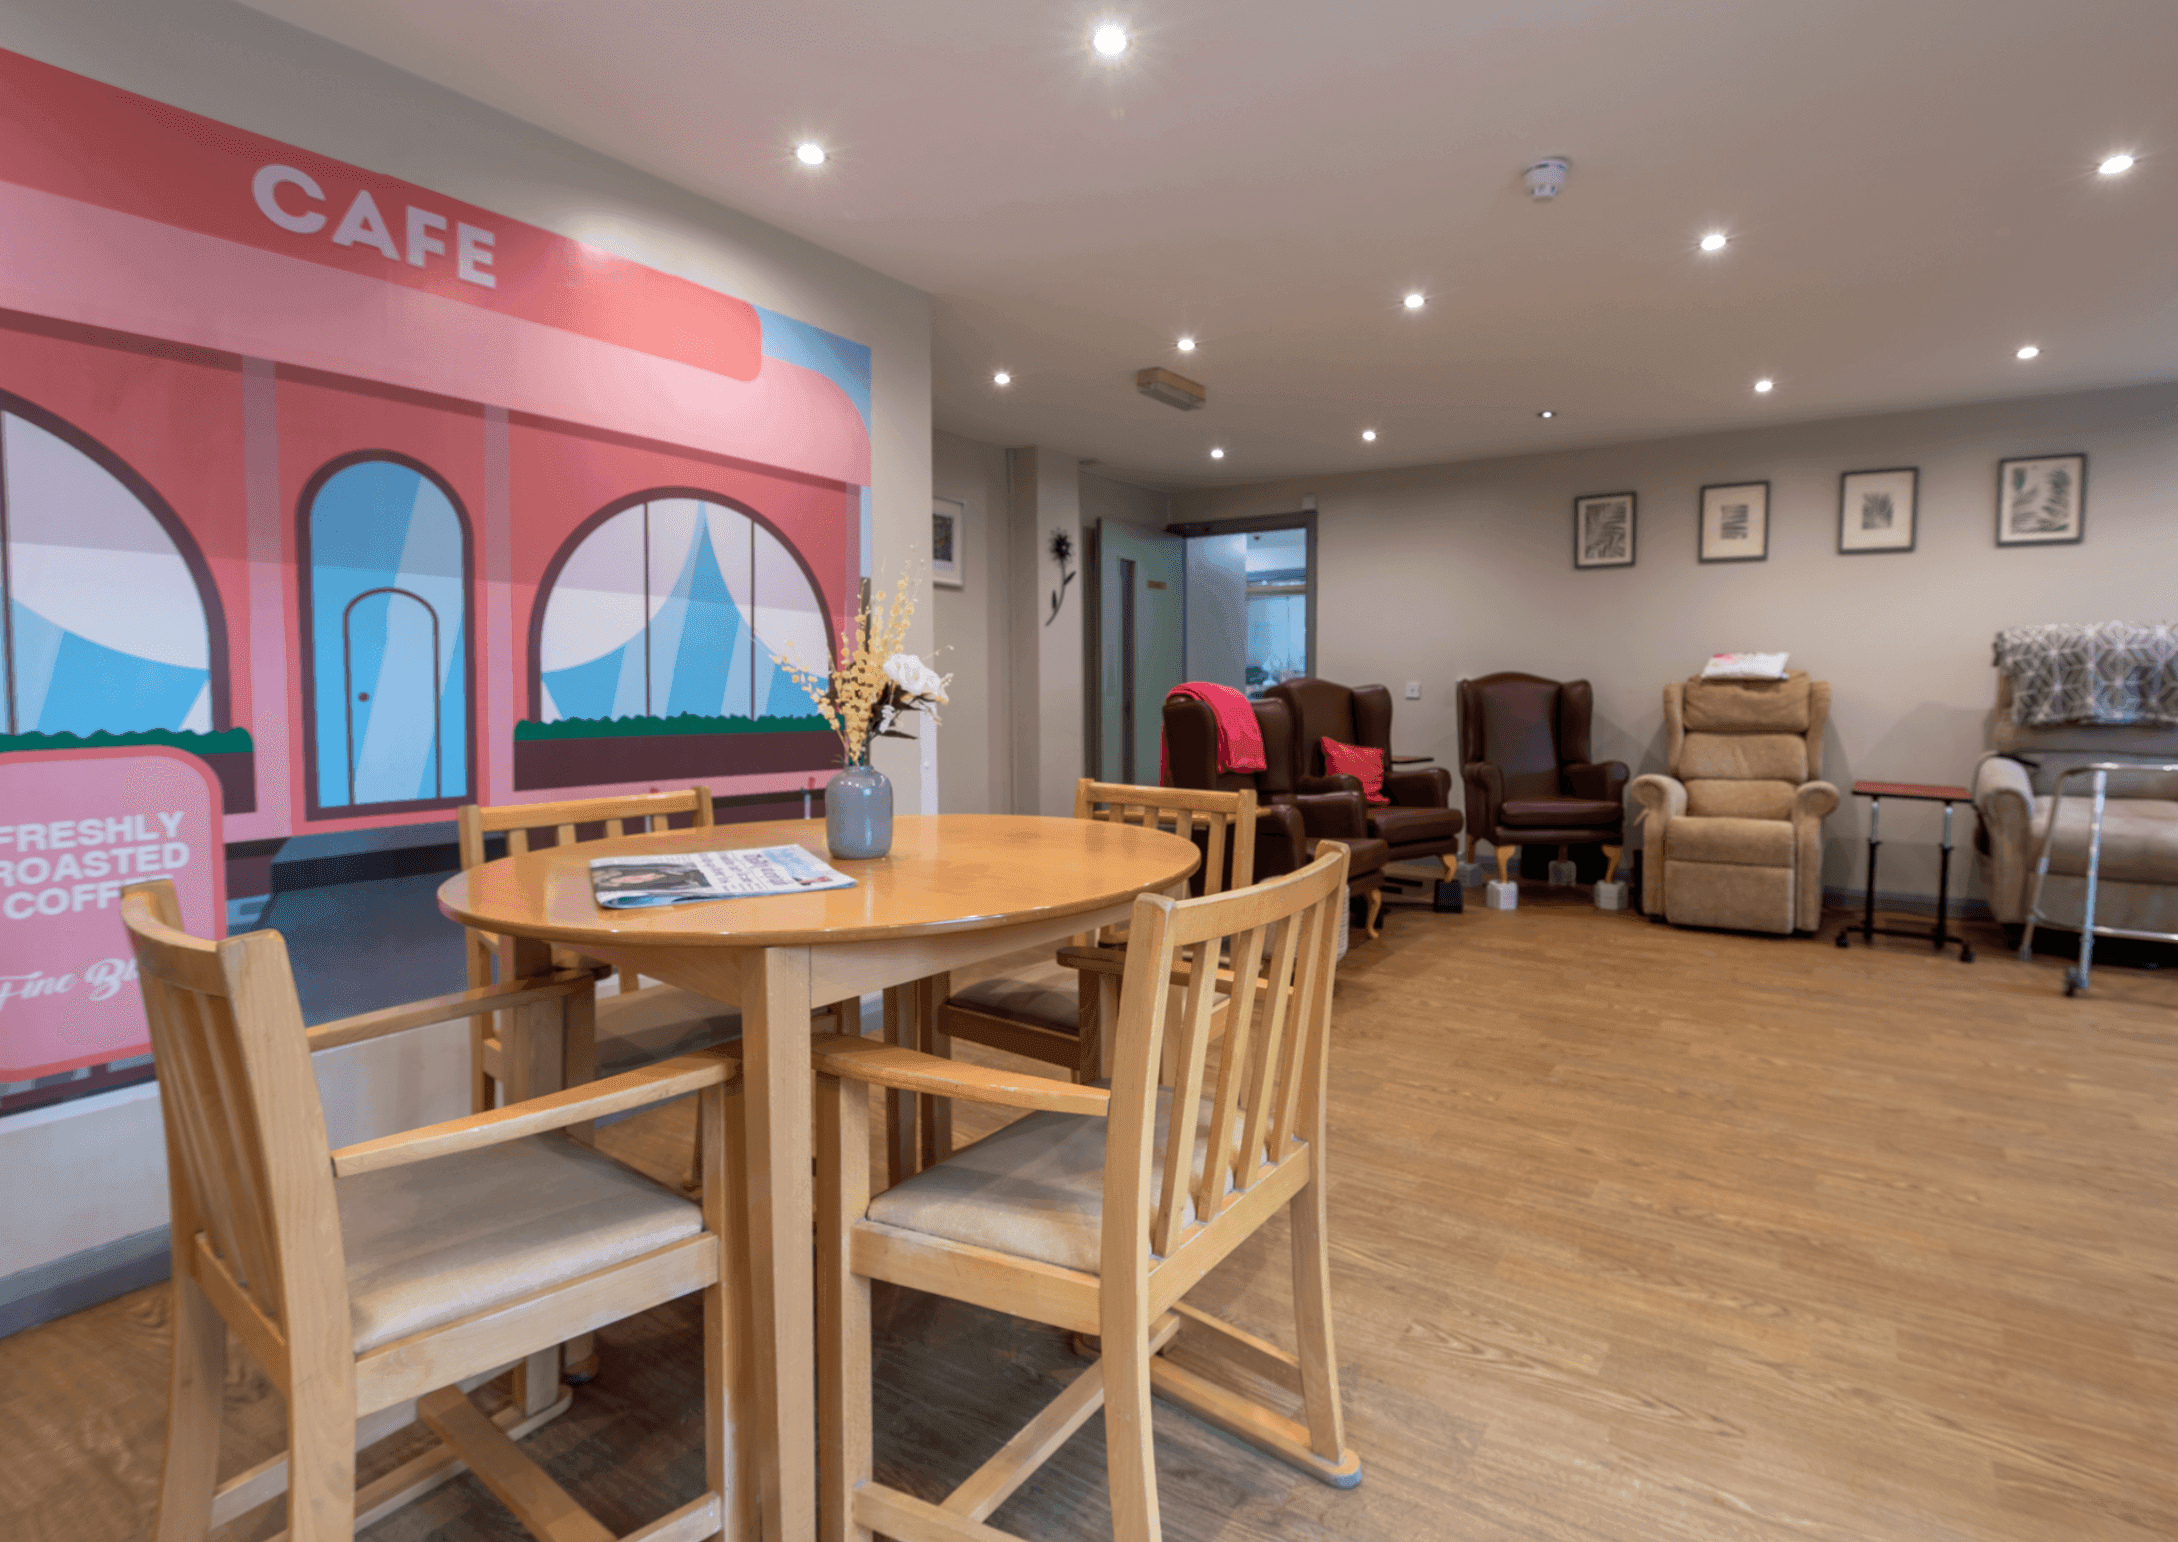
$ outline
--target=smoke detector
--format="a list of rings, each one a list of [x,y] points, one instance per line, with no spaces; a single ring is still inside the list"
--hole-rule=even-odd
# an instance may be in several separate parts
[[[1552,156],[1537,161],[1526,168],[1523,174],[1524,186],[1533,201],[1541,202],[1555,200],[1564,185],[1569,169],[1569,160],[1561,156]]]
[[[1194,410],[1205,405],[1207,392],[1205,386],[1160,366],[1139,370],[1135,377],[1136,388],[1144,395],[1154,400],[1182,410]]]

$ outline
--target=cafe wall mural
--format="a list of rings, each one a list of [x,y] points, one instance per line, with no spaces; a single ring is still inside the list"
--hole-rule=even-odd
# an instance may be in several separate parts
[[[700,285],[438,194],[0,51],[0,698],[0,1117],[149,1076],[116,908],[120,886],[145,873],[172,875],[194,925],[220,930],[227,900],[261,881],[266,855],[317,836],[449,820],[460,803],[554,799],[704,781],[727,807],[791,806],[833,767],[832,739],[773,660],[782,651],[819,666],[867,568],[870,354],[864,346]]]

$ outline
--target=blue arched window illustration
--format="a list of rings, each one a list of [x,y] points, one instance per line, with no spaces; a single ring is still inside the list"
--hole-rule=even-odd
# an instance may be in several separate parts
[[[67,425],[29,403],[0,394],[0,733],[126,734],[160,730],[208,734],[225,726],[224,625],[199,554],[155,493],[119,460]]]
[[[311,804],[315,810],[369,811],[393,806],[462,801],[470,792],[469,637],[470,554],[467,521],[447,486],[423,465],[388,453],[374,452],[338,460],[317,475],[303,499],[311,717],[308,732]]]
[[[537,710],[540,720],[672,717],[807,718],[814,710],[808,698],[772,660],[788,651],[802,666],[823,672],[829,661],[826,614],[818,592],[794,550],[760,520],[731,504],[694,494],[660,495],[627,501],[581,532],[550,575],[537,630]]]

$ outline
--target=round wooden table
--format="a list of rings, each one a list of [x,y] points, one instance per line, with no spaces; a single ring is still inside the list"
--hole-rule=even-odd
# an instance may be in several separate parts
[[[548,973],[554,943],[739,1007],[741,1014],[758,1426],[753,1432],[767,1538],[811,1542],[815,1535],[814,1277],[808,1227],[812,1213],[812,1083],[806,1045],[811,1012],[1125,920],[1137,895],[1173,891],[1201,860],[1195,844],[1168,832],[1096,821],[997,815],[901,817],[887,858],[831,863],[858,880],[852,889],[629,910],[602,910],[592,897],[587,864],[597,856],[797,844],[829,862],[821,821],[783,821],[666,832],[558,847],[485,864],[449,879],[438,892],[442,912],[463,925],[511,939],[502,956],[503,979]],[[550,1058],[559,1047],[530,1045],[522,1053]],[[542,1091],[550,1076],[531,1076],[528,1084]]]

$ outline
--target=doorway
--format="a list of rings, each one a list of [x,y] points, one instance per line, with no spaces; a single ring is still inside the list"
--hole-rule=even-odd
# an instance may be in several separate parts
[[[1107,519],[1092,531],[1089,659],[1093,670],[1089,713],[1090,767],[1101,780],[1153,786],[1159,780],[1163,699],[1184,680],[1227,684],[1256,696],[1285,679],[1315,672],[1315,515],[1305,513],[1173,527],[1163,531]]]

